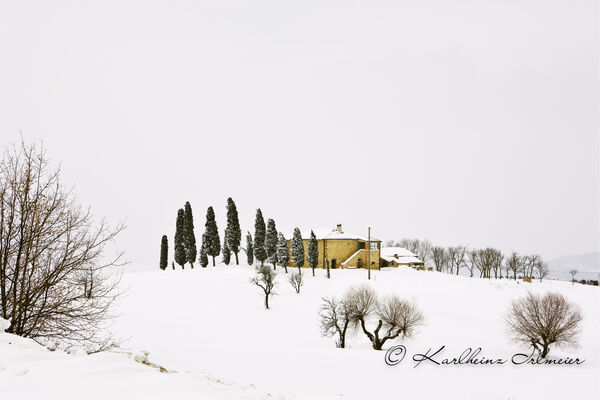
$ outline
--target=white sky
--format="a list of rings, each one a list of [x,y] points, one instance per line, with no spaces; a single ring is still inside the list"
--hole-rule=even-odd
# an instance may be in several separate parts
[[[111,221],[127,218],[128,228],[118,242],[131,261],[157,264],[160,236],[166,232],[172,242],[176,212],[188,199],[192,204],[200,237],[206,207],[213,205],[223,229],[226,198],[231,195],[238,205],[243,229],[253,229],[254,209],[261,207],[266,218],[274,217],[280,229],[330,227],[342,222],[346,230],[365,232],[369,224],[378,238],[426,237],[441,245],[467,244],[542,254],[546,258],[599,250],[599,14],[597,1],[480,1],[69,1],[37,2],[0,0],[0,133],[3,144],[19,139],[19,129],[27,140],[42,138],[52,159],[62,162],[64,181],[76,185],[80,201]]]

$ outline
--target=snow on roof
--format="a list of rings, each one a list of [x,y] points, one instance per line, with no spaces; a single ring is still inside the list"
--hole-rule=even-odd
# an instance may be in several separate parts
[[[415,254],[404,248],[400,247],[381,247],[380,257],[385,260],[389,262],[394,261],[399,264],[422,264],[423,262],[417,258]]]
[[[328,239],[326,240],[339,239],[356,239],[366,241],[368,241],[368,237],[369,236],[350,232],[339,231],[336,229],[312,229],[316,237],[319,240]],[[307,240],[310,239],[311,230],[310,229],[306,230],[301,230],[302,238]],[[374,242],[379,242],[380,240],[372,236],[371,236],[370,240]],[[293,232],[288,235],[290,236],[285,236],[287,240],[293,238]]]
[[[382,247],[381,250],[381,254],[382,256],[397,257],[402,257],[409,256],[416,257],[416,254],[415,254],[407,249],[402,247]]]

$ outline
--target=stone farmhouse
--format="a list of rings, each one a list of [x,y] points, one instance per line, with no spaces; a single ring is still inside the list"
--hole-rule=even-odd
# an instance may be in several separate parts
[[[369,242],[367,235],[345,232],[342,229],[342,225],[338,224],[336,228],[332,230],[313,230],[317,239],[319,257],[317,268],[326,268],[326,261],[329,261],[329,267],[333,269],[342,268],[367,268],[368,258],[368,253],[370,252],[371,269],[380,269],[380,260],[381,240],[371,237]],[[310,230],[301,232],[305,251],[305,259],[307,259],[308,244],[310,237]],[[295,263],[291,259],[290,266],[295,268]],[[305,261],[304,267],[310,268],[310,265]],[[290,240],[288,240],[288,246],[290,246]]]

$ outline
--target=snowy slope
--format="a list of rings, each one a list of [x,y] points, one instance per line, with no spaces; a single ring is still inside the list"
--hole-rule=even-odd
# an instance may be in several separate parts
[[[333,339],[320,337],[317,315],[321,297],[341,294],[349,286],[366,282],[366,270],[334,270],[332,279],[327,281],[322,270],[317,270],[317,277],[310,276],[310,270],[304,270],[306,282],[300,294],[296,294],[281,275],[271,310],[263,310],[259,289],[247,283],[254,272],[253,267],[221,266],[216,267],[131,273],[124,275],[123,284],[128,287],[127,295],[119,305],[120,317],[114,327],[122,337],[131,337],[126,346],[150,351],[154,361],[181,371],[207,372],[241,384],[254,384],[261,391],[307,396],[327,395],[347,399],[399,398],[408,395],[414,398],[476,399],[595,398],[599,397],[600,347],[597,338],[600,331],[599,288],[554,281],[523,283],[506,280],[487,280],[400,268],[374,271],[370,284],[381,294],[395,294],[415,302],[425,315],[426,323],[413,340],[405,342],[409,355],[445,346],[446,357],[457,356],[468,347],[483,347],[483,356],[508,358],[523,350],[506,338],[503,316],[512,300],[532,291],[559,291],[581,308],[585,318],[579,349],[552,349],[551,357],[578,357],[586,360],[584,364],[575,366],[439,366],[423,364],[414,369],[410,356],[394,368],[384,364],[384,353],[372,350],[362,333],[351,337],[348,349],[335,349]]]
[[[271,395],[261,393],[251,386],[228,383],[205,374],[197,373],[160,372],[157,365],[148,365],[147,355],[143,352],[129,354],[122,352],[108,352],[92,355],[71,355],[58,351],[50,352],[31,340],[4,333],[0,328],[0,394],[0,398],[39,399],[130,399],[134,398],[147,399],[203,399],[234,400],[283,399],[283,396]]]

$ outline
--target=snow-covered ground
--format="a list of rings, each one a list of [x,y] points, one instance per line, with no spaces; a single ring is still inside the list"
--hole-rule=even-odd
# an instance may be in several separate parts
[[[144,352],[129,353],[117,351],[91,355],[79,354],[74,355],[58,351],[51,352],[31,340],[0,332],[0,398],[39,399],[133,399],[191,399],[246,400],[271,398],[250,385],[238,385],[222,381],[206,374],[196,373],[160,372],[158,365],[150,365]]]
[[[393,368],[384,363],[385,351],[373,351],[363,334],[351,335],[348,349],[335,349],[334,339],[321,337],[318,322],[318,308],[323,296],[339,295],[353,285],[367,282],[365,270],[334,270],[329,281],[319,269],[315,278],[305,269],[305,285],[297,295],[284,278],[281,268],[277,293],[271,302],[272,310],[264,310],[260,290],[248,283],[255,271],[251,266],[221,266],[214,267],[163,271],[134,266],[123,277],[122,284],[129,289],[118,305],[120,315],[112,329],[123,338],[129,338],[120,353],[75,356],[45,351],[31,341],[0,333],[0,394],[18,394],[23,398],[43,397],[68,398],[161,398],[252,399],[256,398],[341,399],[439,398],[452,399],[594,399],[600,397],[600,343],[600,292],[598,288],[553,281],[522,283],[506,280],[487,280],[400,268],[374,271],[370,283],[380,295],[394,294],[415,302],[425,315],[426,321],[414,339],[403,342],[409,355]],[[411,355],[446,346],[441,358],[457,357],[468,347],[482,347],[481,357],[508,358],[523,350],[506,338],[503,315],[512,300],[529,291],[559,291],[581,308],[585,319],[578,349],[552,349],[550,357],[578,357],[586,361],[581,365],[559,366],[534,365],[442,366],[423,363],[415,368]],[[133,360],[142,351],[147,351],[152,362],[178,372],[166,373]]]
[[[499,399],[564,398],[577,393],[579,398],[596,398],[600,393],[600,345],[597,340],[600,329],[599,288],[554,281],[522,283],[506,280],[485,280],[402,268],[374,271],[370,284],[382,295],[393,293],[415,302],[425,315],[426,321],[414,339],[405,343],[409,356],[399,365],[392,367],[385,365],[383,352],[373,350],[362,333],[350,337],[348,349],[335,349],[333,339],[321,337],[318,322],[318,308],[323,296],[339,295],[352,285],[367,282],[365,270],[334,270],[329,281],[319,269],[315,278],[305,269],[305,284],[300,294],[296,294],[283,276],[279,277],[278,295],[271,300],[272,310],[264,310],[259,289],[247,283],[255,271],[252,267],[219,266],[190,270],[170,270],[126,274],[122,282],[130,288],[120,307],[121,316],[115,328],[122,337],[130,337],[127,347],[148,350],[156,362],[184,371],[203,371],[244,384],[254,384],[262,391],[299,395],[327,394],[361,399],[410,397],[429,398],[436,396],[457,399]],[[523,350],[507,339],[503,317],[511,301],[530,291],[558,291],[580,306],[585,316],[580,349],[552,349],[552,357],[578,357],[586,360],[584,364],[575,366],[438,366],[421,364],[417,369],[409,358],[412,354],[446,346],[445,356],[457,356],[468,347],[483,347],[483,356],[508,358]]]

